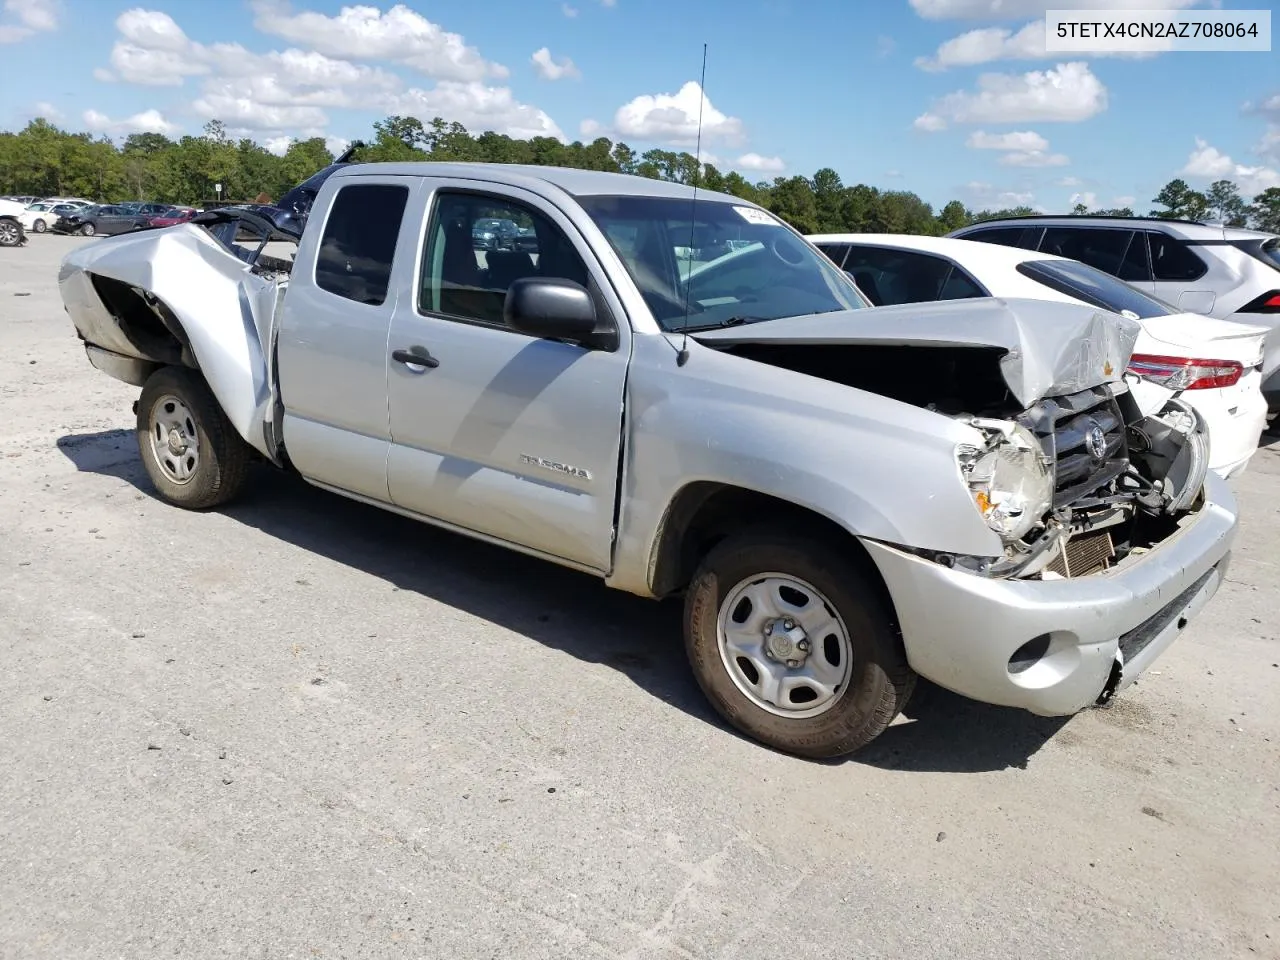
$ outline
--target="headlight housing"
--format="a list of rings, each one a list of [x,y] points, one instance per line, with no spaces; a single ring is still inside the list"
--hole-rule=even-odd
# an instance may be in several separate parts
[[[963,444],[956,452],[961,472],[969,488],[976,507],[990,528],[1007,544],[1022,539],[1044,518],[1052,506],[1054,479],[1050,463],[1036,437],[1025,427],[1008,422],[983,420],[970,422],[986,434],[987,442],[983,448]]]

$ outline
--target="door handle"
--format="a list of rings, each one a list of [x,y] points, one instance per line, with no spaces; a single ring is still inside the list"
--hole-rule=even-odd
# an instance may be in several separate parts
[[[434,368],[439,366],[439,360],[430,355],[426,348],[421,346],[415,346],[409,349],[396,349],[391,355],[393,360],[405,364]]]

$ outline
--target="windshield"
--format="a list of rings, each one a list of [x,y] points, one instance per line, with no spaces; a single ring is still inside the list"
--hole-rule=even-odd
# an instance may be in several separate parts
[[[620,196],[579,197],[579,202],[610,241],[661,327],[666,331],[706,329],[733,324],[854,309],[868,306],[850,279],[785,225],[761,209],[714,200],[693,202],[685,199]]]
[[[1138,319],[1173,315],[1179,311],[1169,305],[1102,271],[1079,262],[1067,260],[1029,260],[1017,265],[1018,272],[1043,285],[1062,293],[1115,313],[1131,313]]]

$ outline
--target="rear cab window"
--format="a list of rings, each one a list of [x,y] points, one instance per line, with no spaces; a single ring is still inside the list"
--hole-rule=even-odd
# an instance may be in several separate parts
[[[339,188],[331,206],[318,251],[315,268],[315,283],[320,289],[356,302],[380,306],[386,299],[397,241],[409,195],[408,186],[357,183]]]

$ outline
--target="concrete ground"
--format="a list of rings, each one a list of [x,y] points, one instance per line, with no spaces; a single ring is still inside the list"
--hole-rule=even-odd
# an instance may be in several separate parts
[[[185,513],[154,500],[138,461],[129,406],[138,392],[90,368],[55,292],[57,263],[80,240],[36,235],[25,248],[0,250],[0,958],[296,957],[589,958],[1177,958],[1280,957],[1280,658],[1274,581],[1280,564],[1280,457],[1264,448],[1236,484],[1244,518],[1229,582],[1154,670],[1113,704],[1063,722],[978,705],[930,688],[872,748],[846,763],[820,764],[780,756],[734,735],[709,712],[687,671],[678,637],[678,609],[613,593],[590,579],[357,505],[262,469],[244,499],[220,513]]]

